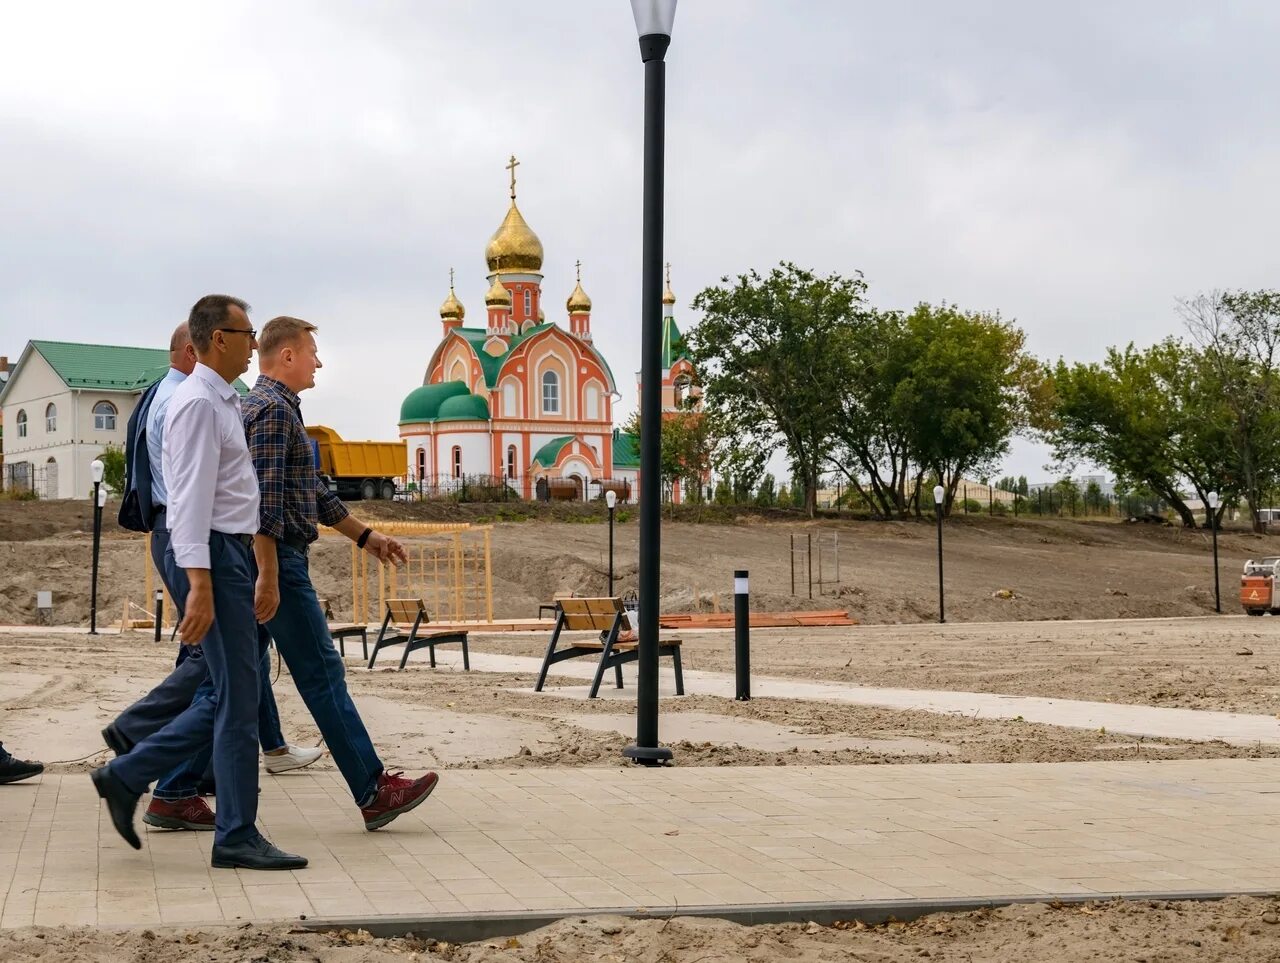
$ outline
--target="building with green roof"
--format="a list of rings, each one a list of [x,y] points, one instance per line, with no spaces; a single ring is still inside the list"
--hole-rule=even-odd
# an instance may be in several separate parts
[[[109,445],[124,447],[127,422],[142,392],[169,369],[168,349],[39,340],[29,341],[0,389],[0,423],[5,426],[2,482],[5,489],[33,490],[43,498],[88,498],[92,485],[89,465]],[[234,385],[241,394],[248,394],[248,386],[238,378]]]

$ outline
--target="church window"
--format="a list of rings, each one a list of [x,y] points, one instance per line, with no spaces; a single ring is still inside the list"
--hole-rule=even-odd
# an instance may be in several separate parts
[[[560,402],[559,381],[557,373],[552,371],[546,371],[542,377],[542,411],[547,414],[560,414]]]
[[[509,445],[507,451],[507,456],[506,460],[507,466],[507,479],[516,479],[517,459],[517,450],[515,445]]]
[[[452,470],[452,474],[454,478],[460,478],[462,473],[462,452],[460,446],[453,446],[451,454]]]
[[[516,394],[516,387],[513,382],[509,381],[503,385],[502,402],[502,414],[507,417],[518,417]]]
[[[57,424],[57,409],[55,404],[51,403],[47,406],[45,414],[46,422],[46,433],[52,433],[56,432]]]
[[[23,438],[27,437],[28,423],[28,418],[25,410],[19,410],[16,416],[17,432],[18,438]]]
[[[450,381],[467,382],[466,370],[466,366],[461,360],[457,360],[452,367],[450,377]]]
[[[532,295],[531,291],[526,289],[524,293],[524,312],[526,317],[531,315],[532,311]]]
[[[418,447],[416,458],[417,475],[419,482],[425,477],[426,459],[426,453],[425,448]]]
[[[584,393],[585,403],[585,416],[587,420],[596,420],[600,418],[599,408],[600,392],[595,384],[589,384],[586,388]]]
[[[93,407],[94,423],[94,430],[99,431],[112,431],[116,430],[117,411],[114,405],[107,401],[100,401]]]

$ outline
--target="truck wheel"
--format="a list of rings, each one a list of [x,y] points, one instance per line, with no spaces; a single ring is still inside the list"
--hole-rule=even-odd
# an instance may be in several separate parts
[[[384,500],[390,501],[394,499],[396,491],[394,483],[388,480],[384,480],[381,487],[381,498]]]
[[[1263,616],[1267,610],[1261,609],[1249,608],[1245,610],[1247,615],[1252,616]]]
[[[378,494],[377,486],[372,479],[366,479],[361,483],[360,490],[360,495],[363,500],[372,500],[376,498]]]

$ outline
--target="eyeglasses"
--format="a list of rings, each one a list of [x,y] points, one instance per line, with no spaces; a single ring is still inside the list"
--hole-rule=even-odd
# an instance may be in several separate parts
[[[256,339],[257,331],[253,328],[246,329],[227,327],[221,327],[213,329],[217,331],[247,334],[251,339]]]

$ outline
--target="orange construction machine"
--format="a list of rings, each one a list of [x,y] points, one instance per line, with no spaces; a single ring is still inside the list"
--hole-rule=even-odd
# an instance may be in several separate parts
[[[1240,602],[1249,616],[1260,616],[1269,611],[1274,615],[1280,615],[1280,598],[1276,598],[1275,587],[1277,572],[1280,567],[1280,557],[1267,557],[1260,559],[1251,559],[1245,563],[1242,576],[1240,592]]]

